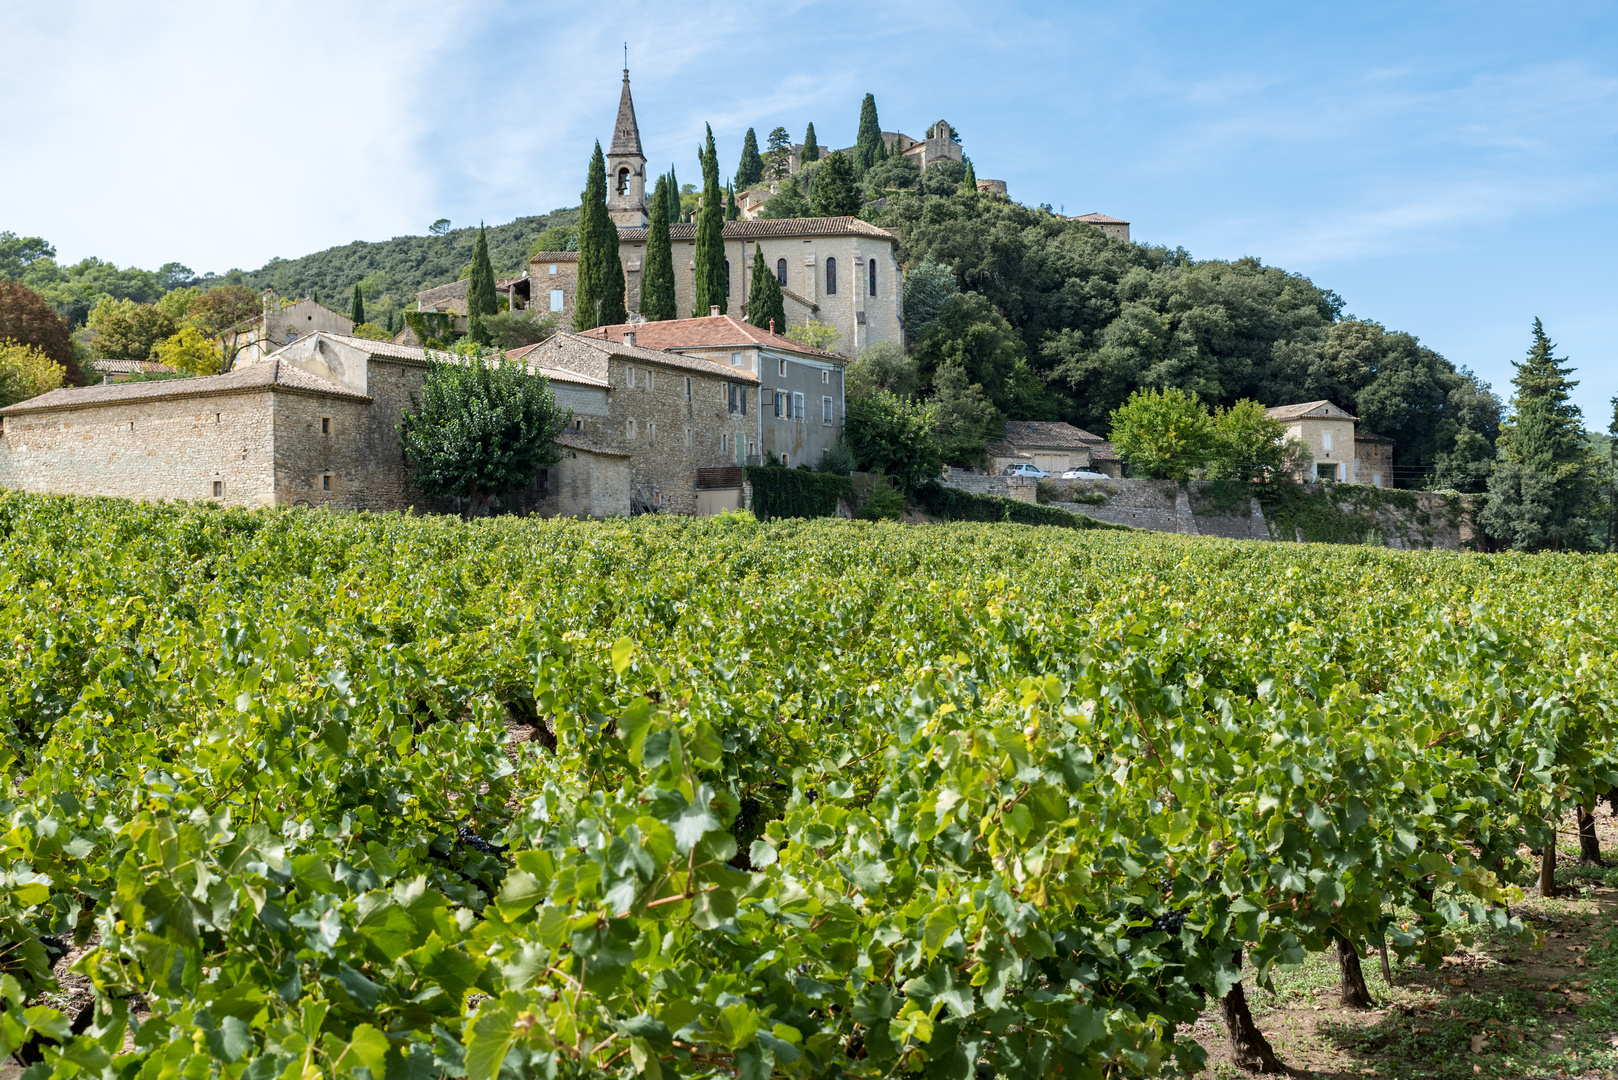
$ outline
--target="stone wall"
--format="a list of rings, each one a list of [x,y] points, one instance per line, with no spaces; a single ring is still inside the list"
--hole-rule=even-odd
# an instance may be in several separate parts
[[[1010,498],[1029,503],[1037,502],[1038,480],[1030,477],[1018,477],[994,474],[952,472],[940,478],[942,485],[975,494]]]
[[[580,447],[561,446],[561,460],[544,471],[524,509],[538,516],[592,517],[627,516],[630,512],[629,458],[623,455],[594,453]]]

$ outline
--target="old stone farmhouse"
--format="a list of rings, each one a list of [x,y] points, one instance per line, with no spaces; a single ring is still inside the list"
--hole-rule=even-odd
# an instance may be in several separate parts
[[[226,356],[233,358],[230,364],[254,363],[303,337],[319,332],[342,335],[350,335],[355,327],[351,318],[308,297],[297,299],[281,298],[273,288],[266,288],[262,295],[262,309],[260,314],[228,328],[219,336]]]
[[[992,473],[999,473],[1012,464],[1027,463],[1056,476],[1069,469],[1089,469],[1113,477],[1122,476],[1121,465],[1109,442],[1089,432],[1064,422],[1032,421],[1008,421],[1002,438],[986,447]]]
[[[1265,415],[1284,423],[1286,440],[1302,442],[1312,456],[1312,463],[1297,477],[1300,481],[1323,480],[1380,487],[1392,485],[1392,440],[1372,433],[1356,431],[1358,418],[1329,401],[1322,400],[1269,408]]]

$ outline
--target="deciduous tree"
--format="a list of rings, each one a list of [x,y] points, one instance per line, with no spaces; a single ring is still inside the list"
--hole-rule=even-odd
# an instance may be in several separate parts
[[[1214,426],[1206,408],[1195,394],[1175,387],[1160,390],[1148,389],[1134,392],[1127,402],[1113,413],[1111,420],[1111,440],[1119,456],[1148,478],[1186,480],[1192,472],[1206,465],[1216,448]]]
[[[0,341],[0,408],[32,398],[62,386],[66,376],[65,368],[52,359],[36,346],[9,341]]]
[[[168,338],[153,345],[149,359],[180,372],[198,376],[219,374],[222,364],[222,356],[219,344],[205,337],[195,326],[185,325]]]
[[[759,214],[760,218],[768,220],[799,218],[810,216],[810,206],[801,193],[801,187],[797,177],[788,176],[778,182],[777,191],[766,201]]]
[[[57,313],[47,299],[31,288],[14,281],[0,281],[0,342],[32,346],[64,369],[66,379],[70,385],[83,385],[84,379],[78,364],[67,324]]]
[[[560,460],[553,440],[566,426],[572,411],[558,409],[545,377],[531,373],[525,363],[489,355],[485,350],[475,349],[454,359],[434,364],[425,377],[420,400],[412,396],[412,407],[398,427],[417,488],[431,497],[461,497],[465,515],[472,516],[489,497],[507,497],[532,483],[539,470]]]
[[[936,435],[937,405],[904,399],[883,391],[867,397],[848,399],[845,427],[845,440],[863,470],[886,473],[908,492],[940,475],[943,459]]]
[[[640,314],[648,320],[658,321],[678,318],[670,230],[670,208],[678,204],[669,198],[674,180],[668,175],[658,177],[649,208],[649,225],[640,299]]]
[[[1217,479],[1262,480],[1275,475],[1281,470],[1285,453],[1283,424],[1267,415],[1263,405],[1250,399],[1244,399],[1228,407],[1216,407],[1213,418],[1214,445],[1211,457],[1212,473]]]
[[[104,297],[90,314],[89,325],[96,335],[94,349],[102,357],[121,360],[142,361],[149,359],[153,346],[176,333],[179,328],[172,317],[153,304],[138,304],[130,300]]]

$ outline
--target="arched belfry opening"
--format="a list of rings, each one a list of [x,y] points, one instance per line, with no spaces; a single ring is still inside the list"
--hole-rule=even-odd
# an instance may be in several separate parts
[[[628,67],[624,69],[620,102],[611,143],[607,153],[607,170],[613,181],[608,201],[609,215],[619,228],[641,228],[648,224],[644,181],[645,165],[630,87]]]

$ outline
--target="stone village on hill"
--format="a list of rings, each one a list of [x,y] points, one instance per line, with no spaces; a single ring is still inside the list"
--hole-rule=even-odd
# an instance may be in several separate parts
[[[789,324],[815,319],[837,329],[847,355],[815,349],[727,314],[630,324],[563,333],[513,353],[548,378],[559,405],[572,410],[571,427],[558,441],[564,456],[520,498],[522,510],[542,515],[610,516],[652,511],[697,515],[747,505],[743,466],[774,458],[790,466],[814,462],[843,435],[845,363],[870,344],[904,341],[903,273],[895,234],[853,217],[768,220],[747,217],[724,223],[728,296],[746,297],[756,244],[782,288]],[[58,389],[0,410],[0,486],[24,490],[155,499],[209,500],[236,506],[287,504],[366,510],[400,510],[432,503],[413,489],[396,425],[437,357],[406,334],[391,342],[354,337],[349,317],[308,299],[286,304],[267,289],[262,315],[238,331],[233,370],[215,376]],[[1381,486],[1392,476],[1389,440],[1355,431],[1355,417],[1321,400],[1270,410],[1313,453],[1313,477]],[[630,311],[637,310],[646,236],[646,166],[626,70],[607,166],[610,214],[618,226]],[[1105,440],[1066,423],[1013,421],[988,453],[994,474],[1023,461],[1050,473],[1087,467],[1118,477],[1118,461]],[[576,288],[577,252],[539,252],[523,277],[499,283],[514,306],[535,305],[569,325]],[[890,149],[925,163],[962,154],[942,121],[922,140],[885,132]],[[689,311],[693,288],[695,225],[672,224],[677,304]],[[465,313],[465,281],[420,293],[418,310]],[[1130,223],[1094,213],[1078,219],[1126,241]],[[740,201],[754,215],[768,190],[742,193]],[[1005,192],[1000,181],[979,181],[980,190]],[[1032,499],[1026,485],[1001,492]]]

